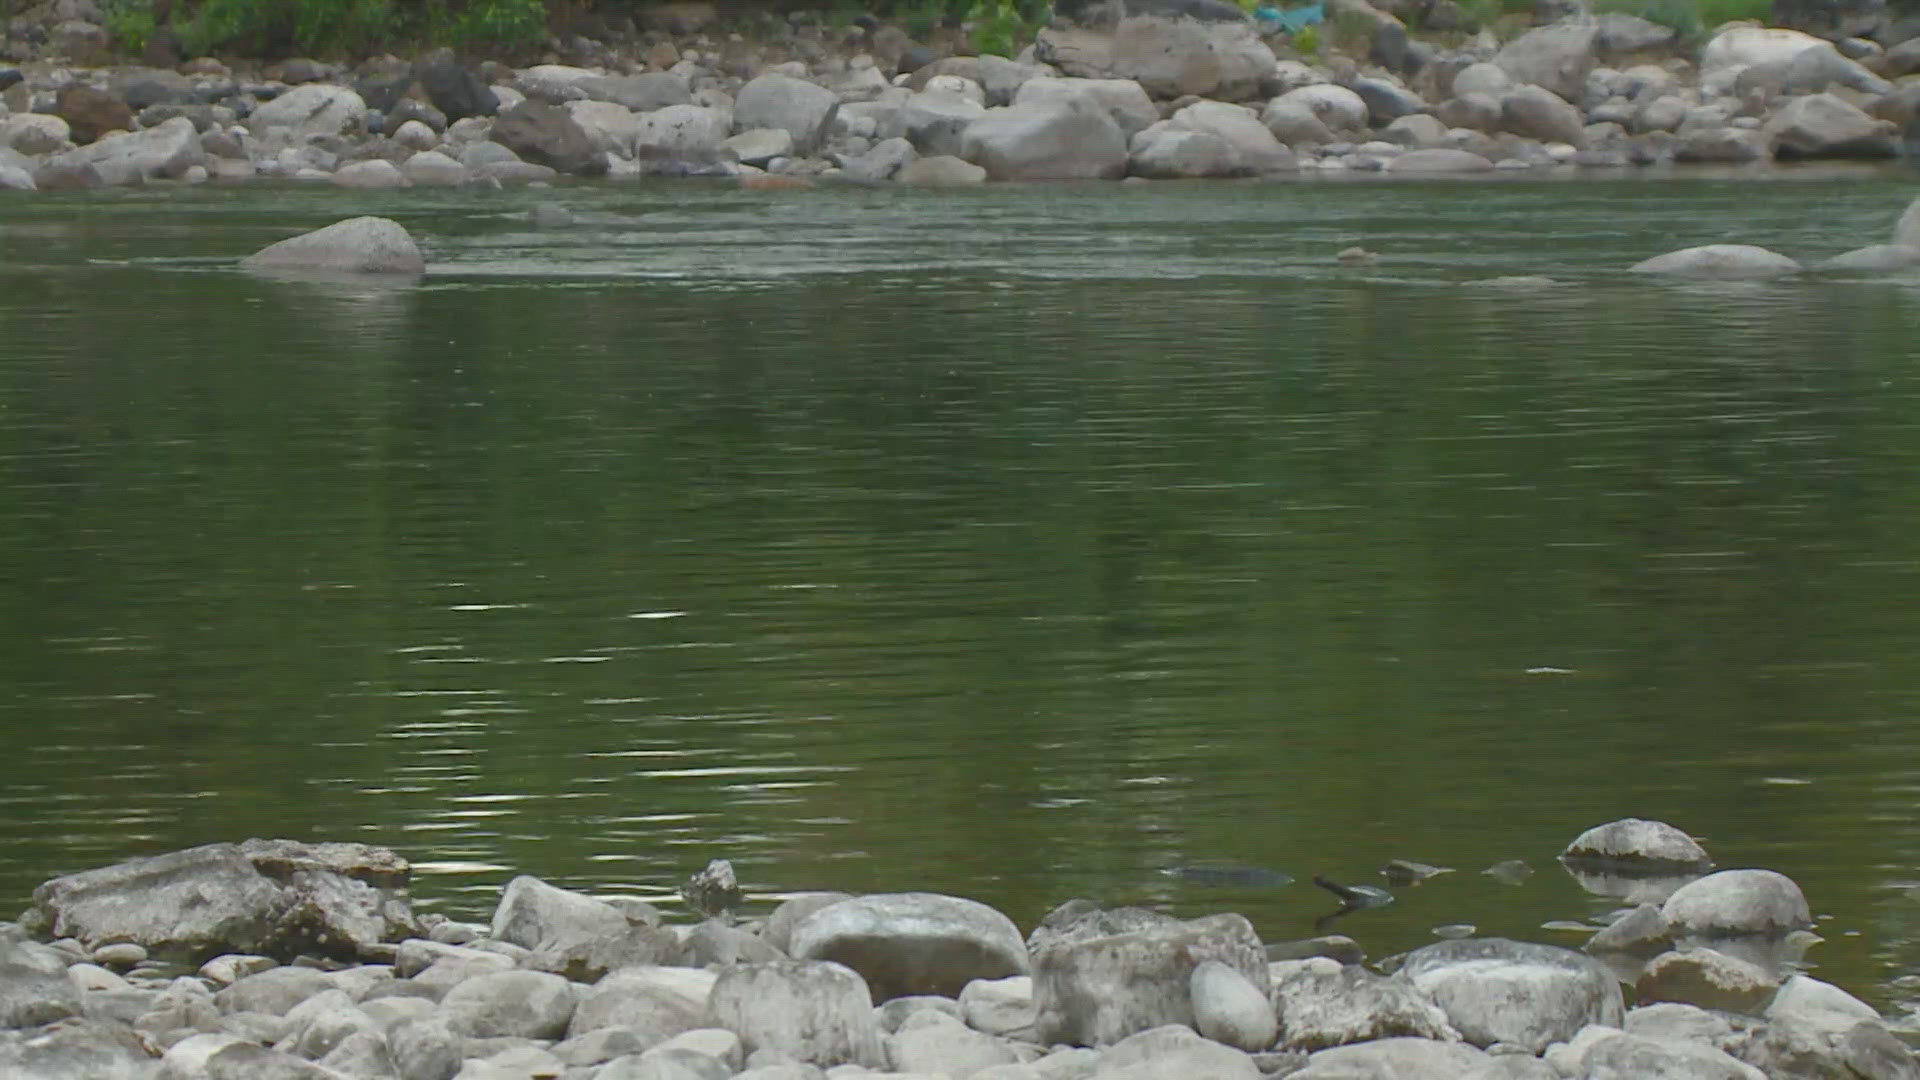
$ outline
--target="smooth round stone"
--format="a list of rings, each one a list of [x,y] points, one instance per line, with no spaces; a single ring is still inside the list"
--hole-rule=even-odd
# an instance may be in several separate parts
[[[130,942],[104,944],[93,951],[92,958],[93,962],[107,968],[130,968],[148,959],[148,952],[142,945]]]
[[[219,986],[229,986],[240,979],[278,966],[276,961],[269,957],[249,954],[226,954],[210,959],[200,967],[198,974]]]

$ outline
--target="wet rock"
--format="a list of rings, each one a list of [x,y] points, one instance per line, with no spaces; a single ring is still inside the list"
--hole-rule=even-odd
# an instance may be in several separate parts
[[[1078,27],[1055,26],[1042,31],[1035,40],[1035,59],[1053,65],[1069,76],[1103,79],[1113,78],[1137,81],[1152,98],[1173,99],[1187,94],[1229,101],[1246,101],[1257,95],[1263,82],[1274,70],[1275,56],[1244,22],[1207,24],[1194,21],[1136,17],[1121,20],[1111,32]]]
[[[1099,1054],[1097,1075],[1104,1080],[1184,1080],[1206,1076],[1212,1080],[1256,1080],[1262,1075],[1251,1057],[1243,1052],[1204,1038],[1185,1026],[1174,1024],[1157,1027],[1134,1034],[1108,1047]]]
[[[1668,952],[1655,957],[1641,973],[1635,987],[1637,1000],[1643,1003],[1678,1002],[1734,1013],[1756,1013],[1772,999],[1780,982],[1761,967],[1705,947],[1696,947],[1683,952]]]
[[[365,101],[353,90],[341,86],[314,83],[297,87],[255,108],[245,121],[247,128],[257,135],[279,128],[298,140],[318,136],[341,136],[364,130],[368,117]]]
[[[1353,939],[1344,935],[1333,934],[1293,941],[1271,943],[1265,947],[1269,961],[1289,961],[1325,957],[1343,965],[1356,965],[1365,962],[1365,952]]]
[[[736,131],[764,127],[779,128],[788,131],[801,155],[812,154],[818,149],[838,108],[838,100],[832,92],[816,84],[786,75],[770,73],[754,79],[742,87],[735,101],[734,124]]]
[[[1588,1024],[1620,1025],[1624,1009],[1620,988],[1606,968],[1583,954],[1550,946],[1497,939],[1473,939],[1438,943],[1410,952],[1395,977],[1407,981],[1442,1009],[1451,1025],[1468,1041],[1481,1046],[1506,1041],[1537,1053],[1554,1041],[1563,1041]]]
[[[118,97],[82,83],[74,83],[63,88],[56,97],[53,113],[67,123],[74,142],[85,146],[111,131],[130,131],[134,128],[133,110]]]
[[[1120,129],[1108,113],[1086,98],[1077,96],[992,110],[969,125],[962,137],[961,157],[985,169],[992,180],[1115,179],[1126,173],[1129,150]]]
[[[1782,933],[1811,927],[1811,916],[1804,896],[1793,880],[1770,870],[1740,869],[1713,873],[1679,889],[1663,905],[1662,914],[1677,932],[1700,934]],[[1799,264],[1762,248],[1739,245],[1715,245],[1675,252],[1640,264],[1633,269],[1643,272],[1676,273],[1704,277],[1764,277],[1799,272]]]
[[[737,966],[720,973],[709,1000],[714,1017],[723,1026],[739,1034],[749,1054],[762,1049],[774,1050],[792,1059],[825,1067],[842,1064],[856,1064],[874,1068],[884,1067],[884,1056],[867,986],[856,972],[838,963],[819,961],[789,961],[770,964]]]
[[[1672,945],[1672,933],[1658,906],[1653,904],[1641,904],[1594,935],[1585,945],[1585,950],[1591,953],[1614,952],[1645,956],[1653,956],[1665,951]]]
[[[509,1037],[525,1039],[556,1039],[567,1033],[578,1000],[572,983],[557,975],[532,971],[514,971],[476,976],[452,988],[443,999],[443,1008],[453,1028],[473,1037]]]
[[[1773,141],[1776,155],[1783,159],[1804,158],[1891,158],[1899,155],[1899,138],[1896,126],[1888,121],[1876,119],[1834,94],[1819,93],[1792,99],[1776,110],[1760,130]]]
[[[244,269],[341,273],[422,273],[426,267],[415,242],[403,227],[387,218],[357,217],[275,243],[240,262]],[[270,953],[292,935],[278,932],[257,934],[250,932],[242,940],[222,940],[219,951],[247,950]],[[341,935],[338,940],[353,941],[357,936]]]
[[[987,170],[954,156],[934,156],[915,160],[901,167],[893,176],[894,181],[907,186],[922,187],[961,187],[979,185],[987,180]]]
[[[1911,268],[1920,262],[1920,249],[1899,244],[1882,244],[1863,247],[1831,257],[1815,265],[1814,270],[1837,272],[1885,273]]]
[[[604,175],[608,167],[605,157],[592,138],[564,108],[530,98],[498,114],[493,123],[492,139],[510,149],[524,161],[544,165],[558,172],[584,176]]]
[[[789,948],[795,959],[836,961],[861,974],[878,1000],[911,994],[954,996],[972,979],[992,979],[1028,973],[1027,950],[1016,926],[1004,915],[976,901],[927,893],[865,895],[817,911],[793,929]]]
[[[1486,1075],[1482,1070],[1492,1069],[1495,1059],[1483,1051],[1459,1042],[1443,1042],[1419,1038],[1395,1037],[1320,1050],[1309,1056],[1307,1068],[1290,1074],[1291,1080],[1385,1080],[1403,1077],[1419,1077],[1423,1080],[1457,1080]]]
[[[1414,1037],[1446,1041],[1459,1040],[1459,1034],[1447,1022],[1446,1014],[1407,982],[1377,975],[1360,967],[1343,965],[1330,958],[1271,963],[1272,997],[1279,1021],[1279,1042],[1284,1048],[1309,1051],[1339,1045],[1396,1037]]]
[[[1762,897],[1757,889],[1730,879],[1717,882],[1712,880],[1726,874],[1769,873],[1760,871],[1722,871],[1677,890],[1663,907],[1663,916],[1677,929],[1708,931],[1719,929],[1739,932],[1743,923],[1762,930],[1764,921],[1793,916],[1792,904],[1772,888]],[[1767,278],[1798,273],[1802,267],[1792,259],[1753,245],[1719,244],[1682,249],[1642,261],[1630,268],[1632,272],[1725,280]],[[1798,910],[1805,912],[1803,899]],[[1713,883],[1698,889],[1704,882]]]
[[[1493,62],[1519,84],[1543,87],[1566,101],[1578,101],[1582,98],[1588,75],[1595,68],[1599,29],[1591,21],[1566,21],[1532,29],[1510,42],[1495,55]]]
[[[1036,1010],[1036,1034],[1041,1042],[1095,1045],[1114,1042],[1136,1032],[1167,1024],[1194,1024],[1190,985],[1192,971],[1205,960],[1219,960],[1236,970],[1264,994],[1269,986],[1264,951],[1250,924],[1241,915],[1223,914],[1184,922],[1137,909],[1091,910],[1070,903],[1050,914],[1032,937]]]

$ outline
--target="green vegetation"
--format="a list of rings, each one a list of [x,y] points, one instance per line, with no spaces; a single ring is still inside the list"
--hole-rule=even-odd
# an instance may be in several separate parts
[[[1292,45],[1302,55],[1308,57],[1317,57],[1320,50],[1320,36],[1316,26],[1307,26],[1291,36]]]
[[[164,0],[110,0],[105,9],[107,27],[121,51],[140,53],[163,27],[176,35],[183,50],[190,55],[228,53],[349,57],[430,44],[504,55],[530,52],[544,41],[550,14],[545,0],[207,0],[177,9]]]
[[[1594,6],[1597,12],[1618,12],[1635,15],[1675,30],[1683,41],[1695,41],[1710,35],[1718,26],[1731,21],[1748,20],[1771,22],[1773,0],[1599,0]]]

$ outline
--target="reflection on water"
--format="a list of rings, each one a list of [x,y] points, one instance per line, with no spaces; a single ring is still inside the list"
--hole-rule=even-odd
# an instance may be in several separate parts
[[[1585,827],[1623,815],[1665,818],[1699,835],[1722,865],[1769,865],[1801,881],[1823,923],[1807,964],[1888,1006],[1915,994],[1916,754],[1920,447],[1907,345],[1920,321],[1920,278],[1696,286],[1634,281],[1622,267],[1679,244],[1744,239],[1812,259],[1882,238],[1908,196],[1894,177],[1842,186],[1719,183],[1068,186],[945,194],[856,189],[767,194],[688,185],[562,188],[578,224],[534,231],[528,193],[399,193],[381,207],[306,188],[9,202],[0,229],[32,240],[34,267],[0,266],[0,677],[0,893],[21,899],[44,877],[141,852],[259,834],[391,844],[414,861],[422,903],[475,916],[513,872],[674,905],[678,881],[723,854],[761,900],[808,888],[946,890],[996,903],[1025,925],[1068,896],[1246,913],[1270,941],[1307,934],[1328,906],[1310,878],[1368,884],[1395,858],[1458,868],[1340,921],[1376,957],[1459,931],[1577,942],[1541,924],[1591,921],[1613,910],[1551,861]],[[402,288],[320,286],[237,274],[230,260],[300,227],[368,210],[395,215],[420,234],[432,271]],[[1485,277],[1535,274],[1562,283],[1528,292],[1460,287]],[[1349,269],[1333,253],[1363,240],[1381,262]],[[1479,873],[1517,859],[1538,873]]]

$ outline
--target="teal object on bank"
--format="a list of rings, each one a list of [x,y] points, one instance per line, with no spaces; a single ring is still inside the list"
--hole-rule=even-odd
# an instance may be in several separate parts
[[[1270,6],[1261,6],[1254,11],[1255,19],[1265,25],[1274,25],[1290,34],[1295,34],[1308,27],[1324,22],[1326,17],[1325,3],[1315,3],[1307,6],[1291,9],[1281,9]]]

